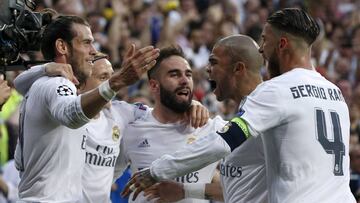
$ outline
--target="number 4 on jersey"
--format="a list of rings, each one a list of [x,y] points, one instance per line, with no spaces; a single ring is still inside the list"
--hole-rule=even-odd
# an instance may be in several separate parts
[[[327,153],[328,154],[332,154],[335,156],[334,175],[337,176],[343,176],[343,159],[345,155],[345,146],[342,140],[341,125],[340,127],[339,115],[335,112],[330,112],[332,125],[333,129],[333,134],[334,140],[330,141],[327,136],[326,125],[325,115],[323,110],[319,109],[316,109],[316,116],[318,140]]]

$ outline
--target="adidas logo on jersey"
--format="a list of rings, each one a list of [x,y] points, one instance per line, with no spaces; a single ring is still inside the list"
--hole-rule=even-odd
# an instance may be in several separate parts
[[[138,146],[139,148],[143,148],[150,147],[150,145],[147,139],[145,139],[145,140],[141,142]]]

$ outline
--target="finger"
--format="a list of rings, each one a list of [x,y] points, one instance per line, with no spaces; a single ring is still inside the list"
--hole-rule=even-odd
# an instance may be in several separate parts
[[[142,63],[147,64],[153,61],[154,60],[155,60],[159,57],[159,53],[158,49],[153,49],[153,50],[143,54],[144,55],[139,56],[138,58]]]
[[[134,202],[137,197],[143,190],[141,187],[138,187],[133,194],[133,197],[132,199]]]
[[[190,119],[192,127],[197,128],[196,124],[197,122],[198,117],[197,116],[198,107],[197,106],[193,106],[191,110],[191,114],[190,117],[191,115]]]
[[[198,107],[196,112],[197,120],[196,118],[195,128],[199,128],[200,125],[202,120],[202,112],[201,114],[202,110],[201,107]]]
[[[150,55],[146,55],[150,53],[154,50],[154,47],[152,46],[147,46],[142,48],[138,50],[137,50],[134,56],[134,58],[137,58],[142,56],[145,57],[143,56],[148,56]]]
[[[153,68],[155,66],[156,62],[155,60],[153,61],[152,61],[144,66],[144,72],[146,72]]]
[[[76,77],[74,75],[71,80],[75,85],[79,85],[80,83]]]
[[[146,198],[147,201],[150,201],[154,199],[158,198],[160,197],[156,194],[152,193],[150,194],[148,194]]]
[[[70,76],[68,76],[70,81],[72,81],[75,85],[79,85],[80,84],[78,80],[75,76],[72,69],[71,65],[69,65],[67,69],[67,74]]]
[[[199,126],[200,127],[204,126],[207,122],[209,118],[209,112],[206,108],[202,108],[201,114],[201,118],[202,118],[200,123]]]
[[[127,52],[125,56],[128,58],[133,56],[135,51],[135,44],[131,44],[131,45]]]
[[[121,196],[123,197],[127,197],[132,191],[131,192],[130,188],[134,183],[135,182],[134,177],[132,177],[125,186],[122,192],[121,191]]]

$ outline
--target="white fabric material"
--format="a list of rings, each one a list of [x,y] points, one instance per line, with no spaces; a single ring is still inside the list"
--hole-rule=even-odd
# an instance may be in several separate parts
[[[16,89],[20,94],[25,95],[28,91],[33,83],[38,79],[41,77],[46,75],[45,72],[45,65],[47,64],[42,65],[34,66],[17,76],[14,80],[14,85]]]
[[[86,125],[87,134],[85,163],[82,181],[84,197],[83,203],[110,203],[110,198],[111,186],[114,174],[114,168],[116,160],[119,154],[120,141],[126,126],[129,122],[135,120],[136,115],[138,117],[146,113],[146,109],[140,109],[139,106],[134,105],[124,102],[114,101],[109,109],[103,109],[100,113],[99,118],[93,120]]]
[[[248,97],[243,107],[244,113],[242,117],[249,125],[251,135],[263,137],[268,182],[269,202],[283,203],[290,202],[313,202],[342,203],[356,202],[349,188],[349,139],[350,125],[348,108],[338,88],[315,71],[297,68],[261,84]],[[325,142],[318,139],[321,133],[321,126],[325,127],[327,139],[330,143],[334,143],[335,134],[345,148],[340,156],[343,161],[341,165],[335,166],[334,151],[326,152],[323,146]],[[334,176],[334,169],[339,169],[340,166],[344,175]],[[315,113],[323,111],[325,118],[323,119]],[[335,118],[330,112],[336,112],[339,118],[339,123]]]
[[[24,142],[22,148],[18,145],[15,154],[17,168],[25,169],[21,173],[21,180],[19,186],[19,198],[25,201],[62,202],[78,202],[82,199],[81,184],[81,178],[85,155],[84,151],[85,145],[82,145],[86,133],[83,125],[89,121],[82,111],[80,101],[81,97],[76,95],[76,89],[73,83],[66,79],[59,77],[54,78],[42,77],[35,82],[31,87],[28,93],[27,99],[24,99],[21,111],[22,116],[24,116],[24,123],[20,123],[23,133]],[[70,128],[79,128],[75,130]]]
[[[229,155],[222,159],[220,166],[220,174],[223,191],[224,202],[229,203],[235,202],[242,203],[250,202],[253,203],[266,203],[267,201],[266,175],[264,155],[263,145],[261,137],[250,137],[247,141],[237,148]]]
[[[222,138],[214,130],[209,134],[197,140],[192,145],[187,145],[180,150],[170,155],[165,155],[153,162],[150,168],[153,176],[159,179],[171,179],[202,167],[218,159],[223,158],[220,165],[220,175],[223,191],[224,201],[230,203],[236,202],[243,203],[247,202],[256,203],[267,203],[266,178],[265,163],[262,142],[261,138],[250,138],[230,154],[230,148]]]
[[[205,191],[205,187],[206,183],[197,183],[193,184],[185,183],[183,185],[184,192],[184,196],[185,198],[189,198],[204,199]]]
[[[20,181],[19,173],[16,169],[14,160],[10,160],[2,167],[3,175],[2,173],[3,179],[6,183],[8,187],[8,194],[6,198],[3,196],[1,192],[0,193],[0,203],[15,203],[18,198],[18,190],[17,188]]]
[[[152,115],[151,111],[150,111],[142,118],[137,120],[126,129],[121,144],[121,149],[119,161],[117,163],[115,171],[119,171],[119,168],[124,167],[126,163],[130,163],[131,167],[132,173],[144,168],[149,167],[154,160],[165,154],[169,154],[193,141],[200,139],[214,129],[220,129],[225,123],[221,118],[217,117],[216,119],[210,120],[206,126],[195,130],[184,124],[163,124],[158,122]],[[206,167],[197,171],[186,173],[182,176],[176,179],[176,181],[186,183],[210,183],[212,179],[217,163],[214,163]],[[202,202],[208,202],[207,200],[189,199],[185,199],[181,201],[181,203]],[[141,193],[134,202],[148,202]],[[131,202],[132,195],[131,194],[130,201]]]

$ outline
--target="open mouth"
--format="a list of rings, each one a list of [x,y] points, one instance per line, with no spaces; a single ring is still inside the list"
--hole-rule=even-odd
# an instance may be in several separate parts
[[[93,64],[94,66],[94,60],[87,60],[87,63],[92,66]]]
[[[188,97],[190,94],[191,93],[189,89],[187,88],[182,88],[184,89],[180,89],[176,91],[176,95],[181,96]]]
[[[215,90],[217,85],[215,80],[208,79],[210,80],[208,80],[210,84],[211,91],[214,91]]]

